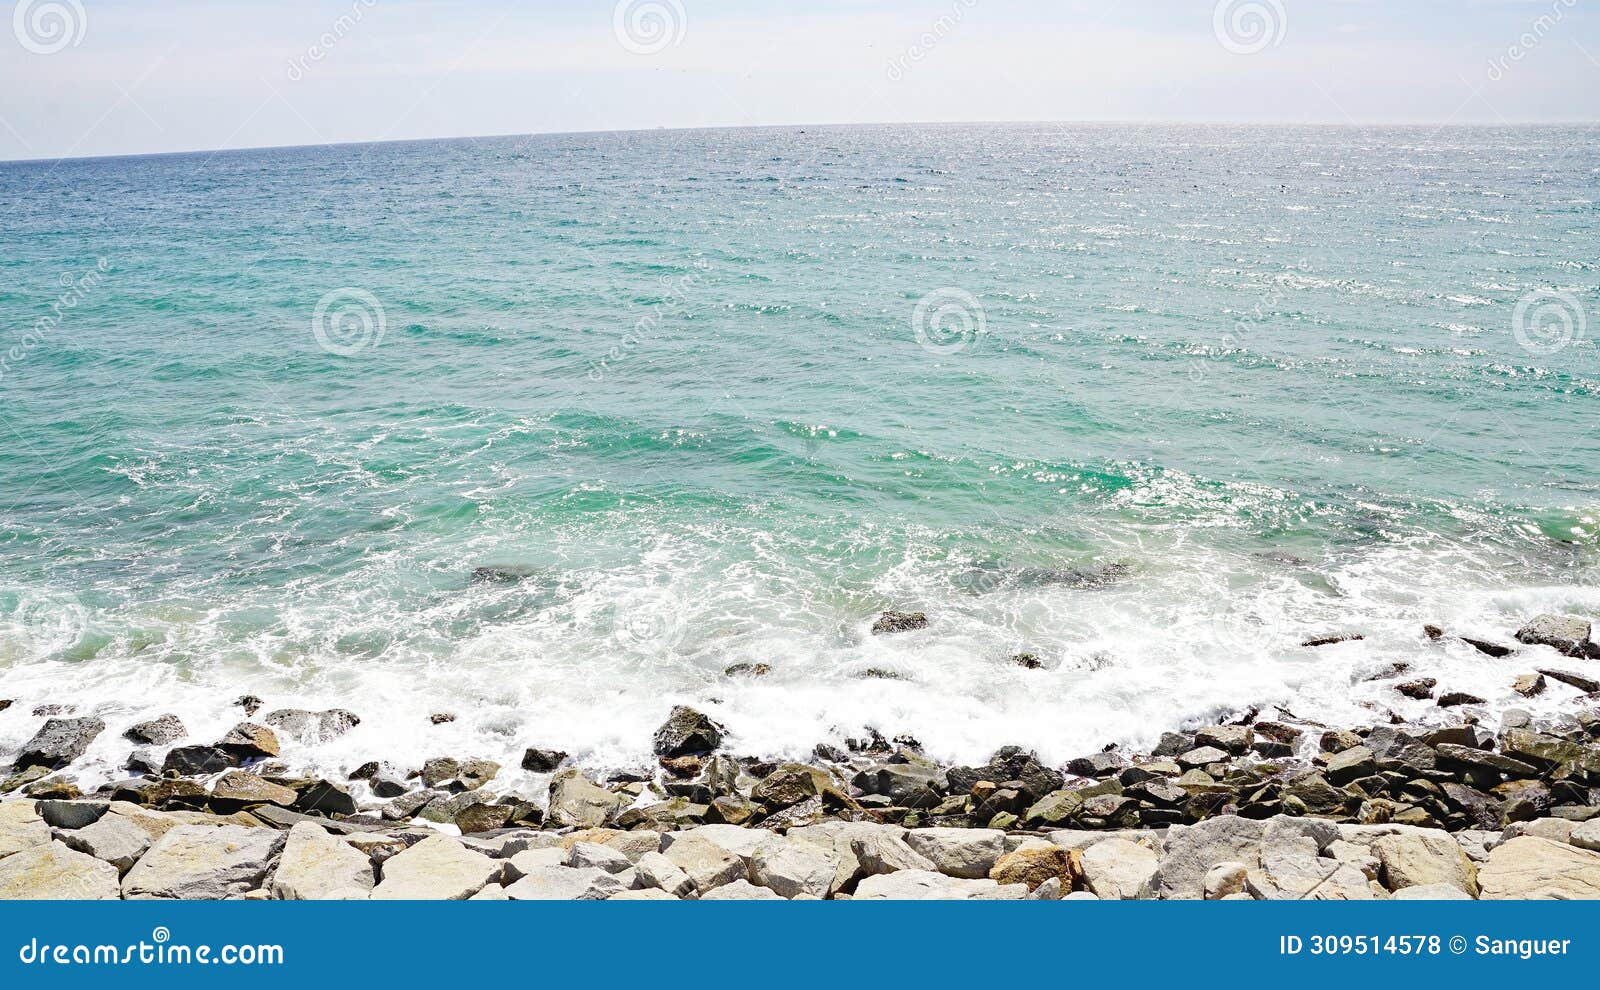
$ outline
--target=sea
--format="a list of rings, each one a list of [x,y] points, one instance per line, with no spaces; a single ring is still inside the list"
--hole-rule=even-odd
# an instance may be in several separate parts
[[[361,725],[329,742],[283,741],[285,763],[332,772],[378,758],[411,768],[438,754],[498,760],[511,788],[524,747],[558,748],[595,770],[643,766],[669,708],[688,704],[724,724],[730,751],[779,759],[869,736],[911,737],[938,760],[972,761],[1017,744],[1053,762],[1255,710],[1342,726],[1460,716],[1395,692],[1394,666],[1482,698],[1482,717],[1566,707],[1577,690],[1555,682],[1532,700],[1510,690],[1516,675],[1571,662],[1540,646],[1496,660],[1457,637],[1503,642],[1541,611],[1600,617],[1600,127],[1292,127],[999,124],[763,128],[519,136],[0,164],[0,700],[0,764],[55,711],[102,717],[108,727],[73,771],[88,781],[125,777],[129,723],[171,712],[208,743],[245,716],[234,700],[357,713]],[[887,609],[926,613],[926,628],[874,636],[874,620]]]

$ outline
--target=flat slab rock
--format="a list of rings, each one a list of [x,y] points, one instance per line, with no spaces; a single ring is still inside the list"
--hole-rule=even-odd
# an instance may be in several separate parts
[[[867,877],[860,882],[854,895],[855,900],[1021,900],[1026,898],[1029,891],[1025,884],[1001,884],[993,880],[952,878],[932,871],[906,870],[898,872]]]
[[[270,829],[228,825],[179,825],[169,829],[131,869],[121,883],[124,899],[173,899],[218,900],[236,897],[260,887],[286,839],[283,833]]]
[[[1519,836],[1503,843],[1491,851],[1487,862],[1479,866],[1477,879],[1481,889],[1480,899],[1600,899],[1600,853],[1594,852],[1532,836]]]
[[[455,839],[442,835],[433,835],[385,861],[380,866],[382,879],[372,891],[371,898],[378,900],[463,900],[469,898],[500,877],[504,866],[502,862],[468,849]]]
[[[0,900],[114,900],[120,898],[119,877],[116,868],[96,858],[69,848],[61,842],[51,841],[13,854],[0,860]]]

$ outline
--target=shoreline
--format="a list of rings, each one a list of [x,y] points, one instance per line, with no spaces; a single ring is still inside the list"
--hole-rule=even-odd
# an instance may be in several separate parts
[[[117,727],[44,705],[33,712],[47,721],[0,772],[0,897],[137,897],[672,898],[1317,898],[1600,896],[1600,652],[1587,619],[1544,614],[1517,631],[1515,640],[1537,650],[1514,689],[1534,697],[1555,681],[1584,690],[1561,714],[1538,718],[1510,710],[1490,727],[1474,698],[1398,667],[1382,674],[1406,698],[1434,697],[1448,724],[1420,726],[1388,713],[1373,725],[1337,727],[1300,720],[1283,709],[1251,710],[1234,721],[1166,734],[1146,753],[1109,748],[1050,767],[1020,747],[1004,747],[978,767],[928,760],[914,739],[868,735],[840,748],[820,744],[808,762],[779,762],[725,752],[723,726],[691,707],[674,707],[652,740],[658,763],[647,771],[591,776],[557,750],[527,749],[520,769],[547,783],[542,793],[491,793],[501,765],[466,755],[442,755],[414,768],[373,760],[335,778],[300,774],[279,759],[281,735],[299,741],[336,738],[362,721],[351,711],[268,710],[260,698],[239,698],[242,722],[213,744],[191,739],[175,715]],[[84,795],[69,776],[73,762],[107,730],[138,743],[126,778]],[[921,613],[888,612],[873,633],[891,635],[926,625]]]

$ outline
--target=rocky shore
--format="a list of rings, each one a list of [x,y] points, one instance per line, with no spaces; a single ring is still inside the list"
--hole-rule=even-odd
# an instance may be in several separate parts
[[[520,767],[543,785],[537,794],[495,788],[501,765],[467,755],[442,755],[413,768],[370,761],[334,778],[299,774],[280,760],[280,735],[305,743],[336,738],[361,722],[355,712],[265,709],[260,698],[240,698],[240,723],[215,742],[191,741],[180,719],[167,714],[113,730],[100,719],[40,705],[38,731],[0,772],[0,898],[349,899],[1169,899],[1600,898],[1600,663],[1587,619],[1540,615],[1514,634],[1530,666],[1512,687],[1531,698],[1556,683],[1577,691],[1567,712],[1537,719],[1513,710],[1490,722],[1480,700],[1396,668],[1380,673],[1400,697],[1436,699],[1441,724],[1410,725],[1383,711],[1368,726],[1326,727],[1275,708],[1164,736],[1148,754],[1106,749],[1051,767],[1023,748],[1005,747],[980,766],[944,766],[924,756],[916,740],[867,734],[843,748],[819,746],[808,762],[776,762],[724,751],[724,729],[705,713],[672,708],[654,738],[655,766],[595,779],[558,750],[529,748]],[[107,730],[136,743],[126,778],[84,795],[71,777],[72,764]],[[920,613],[886,613],[873,632],[885,635],[919,627]],[[761,676],[757,663],[729,676]]]

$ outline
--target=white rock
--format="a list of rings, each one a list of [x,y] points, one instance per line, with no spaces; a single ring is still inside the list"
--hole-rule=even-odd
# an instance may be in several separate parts
[[[381,866],[381,879],[370,895],[375,900],[465,900],[500,878],[504,863],[467,848],[450,836],[434,835],[384,861]]]
[[[1447,883],[1455,886],[1471,897],[1478,893],[1477,868],[1451,834],[1440,830],[1408,834],[1383,836],[1372,845],[1382,863],[1382,875],[1388,890],[1396,891],[1409,887]]]
[[[861,881],[854,894],[854,900],[1021,900],[1028,895],[1026,884],[1012,884],[1003,886],[992,880],[952,878],[937,872],[925,870],[906,870],[892,873],[869,876]]]
[[[506,860],[503,878],[504,882],[510,883],[520,879],[537,869],[549,866],[562,866],[567,864],[568,850],[558,847],[530,849],[517,853]]]
[[[1600,853],[1535,837],[1523,836],[1511,840],[1495,848],[1477,873],[1483,899],[1600,899]]]
[[[345,900],[366,898],[375,886],[374,869],[370,858],[341,839],[330,834],[319,824],[300,821],[291,828],[276,870],[268,888],[273,898],[283,900]]]
[[[479,901],[506,901],[510,899],[506,892],[505,888],[498,884],[490,883],[477,893],[471,896],[468,900]]]
[[[828,895],[838,869],[841,857],[832,849],[808,842],[776,839],[758,846],[750,862],[749,875],[756,884],[769,888],[784,898],[792,898],[804,892],[822,899]]]
[[[912,829],[905,835],[905,842],[913,850],[931,862],[938,871],[952,877],[971,879],[986,879],[996,860],[1006,852],[1005,832],[992,829],[937,828]]]
[[[1086,886],[1103,900],[1127,900],[1153,897],[1153,883],[1159,864],[1159,856],[1154,850],[1124,839],[1117,838],[1092,845],[1081,854],[1081,865]]]
[[[1061,881],[1059,877],[1050,877],[1027,895],[1026,900],[1059,900],[1063,897]]]
[[[1572,834],[1575,830],[1576,823],[1565,819],[1555,818],[1545,818],[1532,821],[1516,822],[1505,828],[1500,841],[1507,841],[1518,836],[1529,835],[1561,843],[1570,843]]]
[[[97,821],[81,829],[63,834],[61,839],[68,847],[108,863],[118,870],[119,876],[125,874],[150,847],[153,841],[147,830],[122,815],[108,814]]]
[[[758,848],[779,838],[772,830],[749,828],[726,824],[715,824],[701,826],[675,833],[666,833],[663,837],[663,847],[681,839],[691,837],[705,840],[739,857],[748,866]]]
[[[915,851],[902,839],[879,833],[867,833],[851,838],[851,850],[859,865],[858,876],[869,876],[910,870],[939,872],[935,863]]]
[[[0,859],[31,847],[46,844],[52,839],[48,825],[37,815],[35,802],[31,800],[9,800],[0,803]]]
[[[635,865],[639,881],[644,887],[660,889],[678,899],[690,897],[695,893],[695,886],[692,879],[663,854],[657,852],[644,854]]]
[[[564,865],[579,869],[590,868],[599,869],[611,874],[618,874],[630,869],[633,865],[628,856],[620,851],[600,844],[581,842],[572,846],[565,859]]]
[[[1204,879],[1204,900],[1221,900],[1244,891],[1249,868],[1243,863],[1235,861],[1216,863],[1206,873]]]
[[[743,860],[737,855],[703,836],[688,833],[675,837],[662,853],[690,878],[703,897],[707,892],[747,876],[747,869]]]
[[[549,866],[537,868],[504,889],[511,900],[604,900],[627,889],[618,877],[597,868],[575,868],[563,866]]]
[[[1471,896],[1456,885],[1448,883],[1437,883],[1405,887],[1393,893],[1393,900],[1472,900]]]
[[[114,900],[120,897],[117,870],[109,864],[84,853],[73,850],[58,841],[27,847],[0,860],[0,900]]]
[[[625,831],[614,829],[586,829],[561,837],[560,845],[568,849],[580,842],[599,845],[623,854],[631,863],[635,863],[643,854],[660,851],[662,843],[662,833],[650,830]]]
[[[129,871],[122,881],[122,894],[125,899],[172,899],[217,900],[240,896],[260,887],[284,841],[284,834],[271,829],[237,826],[181,825],[169,829]]]
[[[1080,900],[1093,901],[1098,901],[1099,897],[1090,891],[1076,891],[1066,895],[1061,899],[1072,901]]]
[[[656,900],[675,901],[679,899],[666,891],[658,888],[646,888],[635,890],[624,890],[611,895],[608,899],[613,901],[632,900]]]
[[[714,889],[702,895],[701,899],[710,901],[719,900],[785,900],[779,894],[765,887],[753,885],[748,880],[740,879]]]
[[[1081,852],[1102,841],[1113,837],[1146,844],[1160,852],[1162,833],[1152,830],[1143,829],[1111,831],[1095,830],[1059,829],[1048,834],[1047,838],[1051,843],[1071,851]],[[1008,840],[1018,838],[1008,835]]]
[[[111,802],[108,812],[136,825],[146,832],[152,843],[158,840],[172,828],[184,823],[166,813],[149,809],[127,802]]]
[[[1585,850],[1600,851],[1600,818],[1595,818],[1576,826],[1571,833],[1568,840],[1572,845]]]

